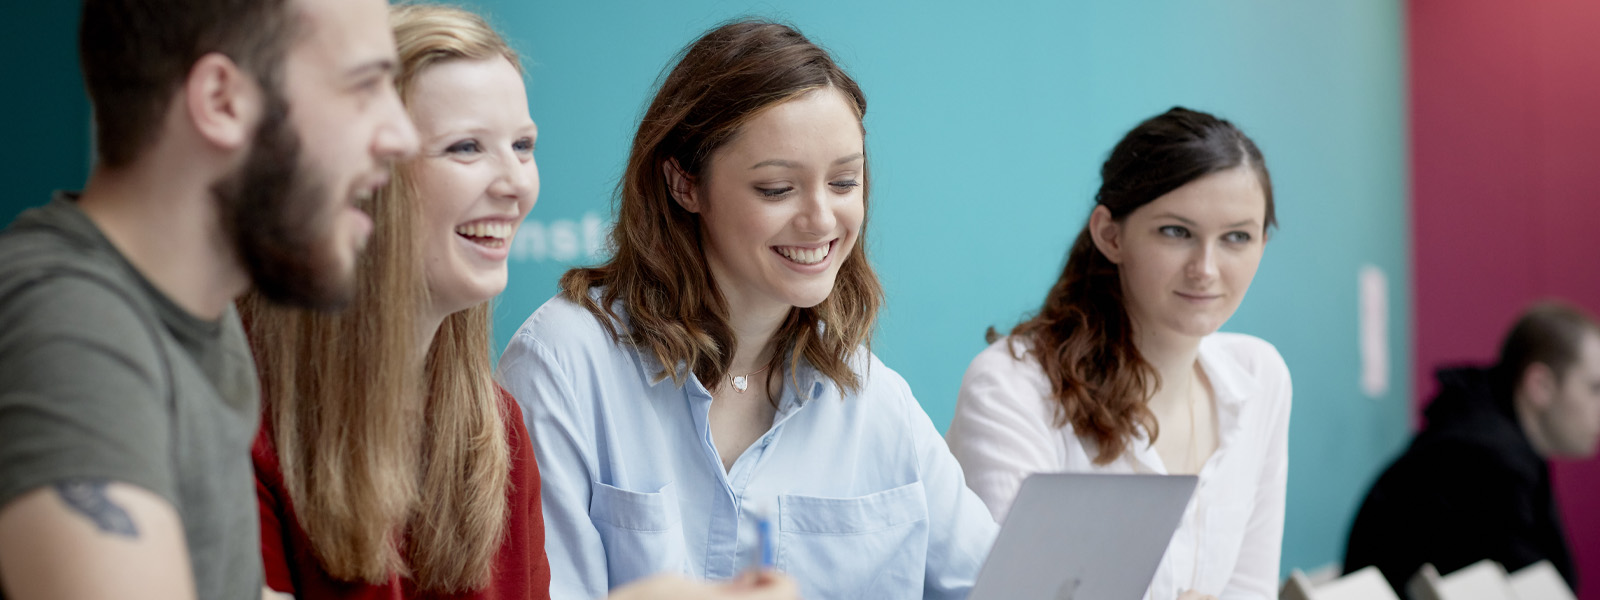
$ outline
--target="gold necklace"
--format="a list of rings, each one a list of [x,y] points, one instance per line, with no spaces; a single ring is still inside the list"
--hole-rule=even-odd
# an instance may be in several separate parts
[[[763,366],[762,368],[742,376],[736,376],[731,374],[728,376],[731,384],[737,393],[742,393],[747,390],[749,383],[749,378],[766,370],[767,366]]]

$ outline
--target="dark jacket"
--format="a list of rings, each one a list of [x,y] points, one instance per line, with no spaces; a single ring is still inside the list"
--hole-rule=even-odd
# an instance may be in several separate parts
[[[1404,596],[1406,583],[1425,561],[1446,574],[1486,558],[1499,562],[1510,572],[1541,560],[1549,560],[1575,590],[1577,581],[1552,494],[1548,462],[1534,451],[1514,414],[1506,386],[1496,386],[1489,370],[1469,368],[1439,370],[1440,393],[1425,411],[1427,426],[1372,487],[1360,509],[1349,537],[1344,566],[1345,573],[1376,564],[1394,588]]]

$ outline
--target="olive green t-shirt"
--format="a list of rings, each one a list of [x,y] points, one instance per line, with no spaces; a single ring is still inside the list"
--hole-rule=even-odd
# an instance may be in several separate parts
[[[71,194],[58,193],[48,205],[25,212],[0,235],[0,507],[35,489],[71,480],[103,480],[130,484],[150,491],[169,501],[181,518],[199,599],[259,599],[263,579],[259,545],[259,519],[249,449],[259,420],[259,397],[254,365],[237,313],[231,309],[217,322],[196,318],[161,293],[128,262],[79,208]]]

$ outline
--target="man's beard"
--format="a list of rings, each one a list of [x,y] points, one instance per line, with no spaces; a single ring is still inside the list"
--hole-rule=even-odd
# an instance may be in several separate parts
[[[211,187],[220,207],[222,224],[258,292],[274,302],[314,309],[337,309],[348,303],[354,294],[354,275],[339,264],[332,225],[336,215],[327,208],[327,185],[318,171],[301,163],[300,138],[289,122],[289,107],[280,90],[267,89],[263,116],[243,165]]]

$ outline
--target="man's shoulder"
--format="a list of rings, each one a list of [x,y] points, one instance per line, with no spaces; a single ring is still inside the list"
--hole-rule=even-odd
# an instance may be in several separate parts
[[[19,217],[19,222],[0,232],[0,303],[8,302],[9,297],[19,291],[64,285],[71,287],[72,281],[97,284],[108,292],[141,294],[138,282],[124,261],[105,247],[68,230],[30,221],[24,222]]]
[[[114,260],[64,244],[58,245],[36,244],[20,250],[10,243],[15,240],[0,238],[0,329],[13,334],[52,335],[85,334],[112,343],[124,340],[143,342],[151,340],[151,328],[160,321],[142,287]],[[12,336],[0,335],[0,343]]]
[[[168,353],[160,320],[138,282],[126,274],[114,257],[102,257],[55,236],[45,235],[38,240],[23,240],[8,231],[0,239],[0,383],[0,394],[6,398],[6,405],[45,403],[95,412],[108,403],[122,410],[141,405],[152,409],[162,402],[171,377],[163,362]]]
[[[1529,481],[1524,468],[1519,467],[1503,449],[1470,436],[1441,436],[1424,433],[1414,440],[1380,477],[1377,486],[1399,496],[1416,498],[1481,493],[1488,489],[1508,494],[1528,487]]]

